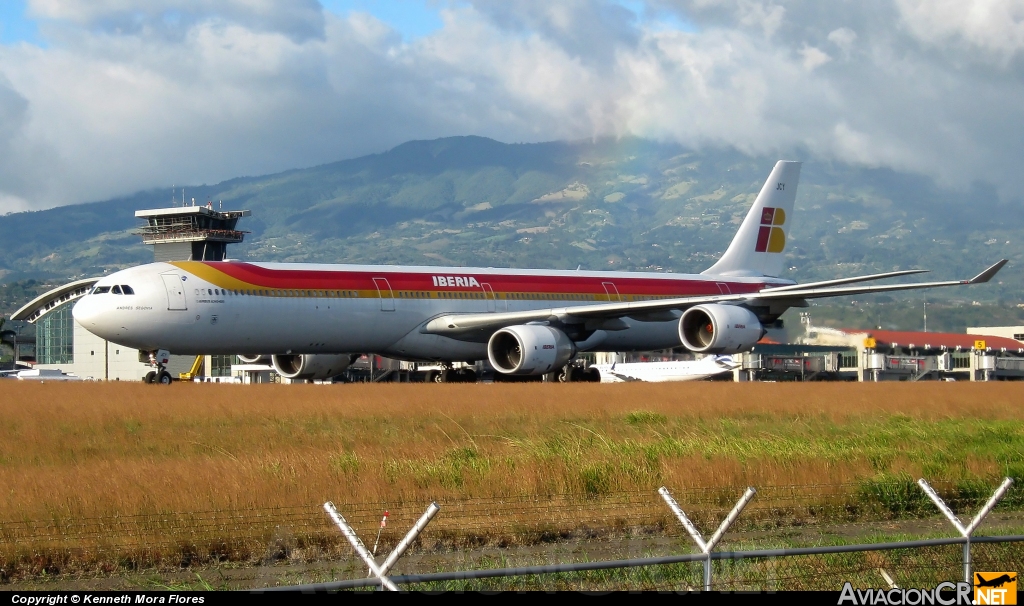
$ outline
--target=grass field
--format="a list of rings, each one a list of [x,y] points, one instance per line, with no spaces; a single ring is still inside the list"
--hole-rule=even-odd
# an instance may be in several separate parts
[[[37,384],[9,381],[0,385],[0,521],[65,513],[85,516],[232,507],[293,506],[301,503],[392,501],[535,494],[588,494],[637,489],[764,485],[851,484],[891,473],[948,480],[990,479],[1024,473],[1024,393],[1017,384],[814,384],[548,385],[544,384],[283,386],[179,385],[163,388],[136,384]]]
[[[313,513],[327,499],[339,504],[408,503],[413,517],[429,502],[472,498],[526,498],[543,494],[583,500],[630,491],[652,492],[661,484],[690,495],[719,495],[724,507],[747,486],[816,486],[802,500],[838,506],[847,514],[871,502],[894,513],[927,505],[910,482],[923,475],[973,503],[982,498],[1003,476],[1024,477],[1024,431],[1021,386],[1011,383],[963,384],[733,384],[729,383],[639,384],[549,384],[266,386],[178,384],[167,387],[117,383],[51,384],[0,382],[0,523],[155,515],[161,513],[308,507]],[[213,541],[229,530],[218,526],[202,539]]]

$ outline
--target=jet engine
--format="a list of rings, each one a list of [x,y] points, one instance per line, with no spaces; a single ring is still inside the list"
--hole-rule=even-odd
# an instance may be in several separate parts
[[[562,331],[547,326],[533,325],[518,325],[504,328],[494,333],[489,340],[487,349],[489,362],[499,372],[509,375],[537,375],[552,372],[566,364],[576,354],[576,348],[572,340]]]
[[[289,355],[272,355],[272,364],[277,373],[283,377],[290,379],[319,380],[330,378],[339,374],[351,364],[351,355],[306,354],[302,355],[290,354]]]
[[[679,334],[682,344],[691,351],[698,353],[723,354],[732,354],[748,350],[766,333],[756,315],[746,308],[736,306],[715,304],[693,306],[683,314],[679,322]]]
[[[265,364],[270,362],[271,356],[254,354],[238,354],[237,356],[243,364]]]

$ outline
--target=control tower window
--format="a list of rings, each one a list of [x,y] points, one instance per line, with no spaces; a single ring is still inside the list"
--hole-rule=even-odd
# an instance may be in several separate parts
[[[119,295],[123,294],[119,285],[114,285],[111,290],[112,294]]]
[[[130,286],[126,285],[121,285],[121,287],[123,294],[128,295],[135,295],[134,291]]]

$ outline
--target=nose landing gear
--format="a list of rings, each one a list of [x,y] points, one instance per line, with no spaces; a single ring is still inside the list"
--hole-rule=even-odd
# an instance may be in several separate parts
[[[154,383],[168,385],[172,383],[172,378],[165,365],[169,362],[170,353],[166,350],[159,350],[154,352],[149,352],[149,364],[155,367],[155,370],[148,372],[143,379],[145,383],[151,384]]]

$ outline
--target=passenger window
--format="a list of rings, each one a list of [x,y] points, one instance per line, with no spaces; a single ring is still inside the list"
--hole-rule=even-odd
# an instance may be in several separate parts
[[[130,286],[126,285],[121,286],[123,294],[128,295],[135,295],[134,291]]]
[[[111,293],[117,295],[121,295],[122,293],[120,286],[116,285],[113,285]]]

